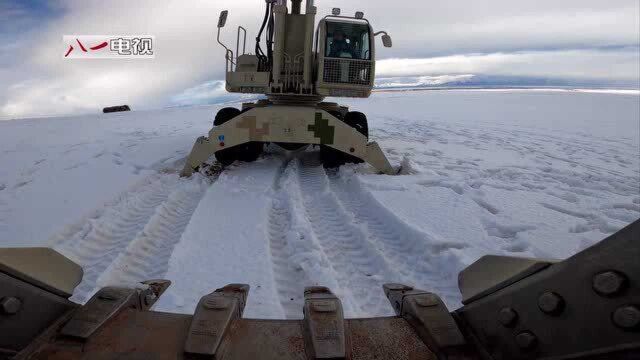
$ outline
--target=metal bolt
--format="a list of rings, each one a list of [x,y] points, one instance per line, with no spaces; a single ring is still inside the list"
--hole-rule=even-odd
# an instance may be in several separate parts
[[[544,292],[538,299],[538,306],[541,311],[547,314],[556,315],[563,311],[564,305],[564,301],[562,297],[555,293],[551,292]]]
[[[617,294],[621,292],[626,287],[627,281],[626,277],[624,275],[614,271],[605,271],[594,276],[592,284],[594,290],[601,295],[609,296]]]
[[[515,340],[517,345],[523,350],[529,350],[535,347],[537,343],[537,339],[535,335],[532,333],[528,331],[524,331],[515,336]]]
[[[15,297],[4,297],[0,302],[0,309],[1,307],[3,313],[9,315],[16,314],[20,309],[22,305],[22,304],[21,300]]]
[[[624,329],[636,329],[640,327],[640,310],[638,307],[631,305],[627,305],[618,308],[614,311],[612,317],[614,324]]]
[[[505,307],[500,310],[498,314],[498,320],[502,325],[506,327],[510,327],[514,326],[517,322],[518,318],[518,316],[517,312],[513,309],[509,307]]]

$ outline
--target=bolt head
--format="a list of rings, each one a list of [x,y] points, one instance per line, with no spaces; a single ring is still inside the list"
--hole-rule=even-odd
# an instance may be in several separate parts
[[[615,295],[623,291],[627,284],[627,280],[624,275],[614,271],[605,271],[594,276],[592,283],[593,288],[598,294],[606,296],[610,296]]]
[[[504,307],[506,308],[501,309],[498,314],[498,320],[503,326],[508,327],[512,327],[516,324],[518,319],[518,315],[516,311],[513,309],[509,307]]]
[[[532,349],[536,346],[537,342],[537,340],[536,336],[532,333],[528,331],[524,331],[516,335],[515,339],[517,346],[523,350],[528,350]]]
[[[547,314],[556,315],[563,311],[564,306],[564,302],[563,298],[559,295],[555,293],[551,292],[544,292],[538,299],[538,306],[541,311]]]
[[[613,313],[612,318],[615,325],[621,328],[631,330],[640,328],[640,309],[633,305],[628,305],[617,308]]]
[[[11,315],[16,314],[20,309],[22,305],[22,304],[21,300],[15,297],[6,297],[1,299],[0,302],[0,308],[4,314]]]

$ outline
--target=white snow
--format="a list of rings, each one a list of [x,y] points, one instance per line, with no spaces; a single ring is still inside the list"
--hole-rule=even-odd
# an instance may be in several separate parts
[[[342,299],[347,317],[391,314],[380,285],[387,281],[402,282],[440,293],[451,308],[460,306],[456,273],[485,253],[565,259],[640,217],[640,97],[638,93],[609,91],[557,91],[477,90],[378,92],[368,99],[340,101],[369,116],[371,138],[379,142],[393,164],[403,164],[402,176],[376,175],[367,164],[347,165],[336,171],[321,168],[315,152],[287,153],[272,146],[256,163],[233,165],[218,176],[195,175],[185,180],[176,175],[196,138],[207,133],[218,105],[87,116],[0,121],[0,246],[52,246],[84,267],[85,275],[72,300],[85,302],[99,286],[132,283],[151,278],[167,278],[174,282],[155,309],[191,313],[201,296],[230,282],[245,282],[252,285],[245,316],[263,318],[300,318],[304,286],[327,285]]]

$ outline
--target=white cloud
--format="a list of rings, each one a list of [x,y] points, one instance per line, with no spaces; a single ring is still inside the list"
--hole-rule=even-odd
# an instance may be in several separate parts
[[[157,107],[169,104],[175,95],[198,84],[224,77],[224,53],[214,40],[219,10],[230,9],[230,16],[222,38],[235,48],[235,26],[244,25],[248,30],[248,49],[253,49],[253,40],[264,11],[264,0],[194,0],[187,2],[176,0],[109,0],[64,0],[55,6],[67,12],[37,30],[23,34],[1,34],[0,39],[9,39],[0,50],[0,118],[4,118],[98,111],[103,106],[126,103],[135,108]],[[475,1],[458,0],[443,2],[416,0],[398,6],[383,0],[354,0],[343,4],[343,14],[362,10],[377,30],[385,29],[394,37],[394,48],[380,50],[379,58],[395,58],[381,61],[376,68],[382,76],[410,75],[476,74],[489,73],[521,75],[588,76],[604,79],[634,78],[638,76],[638,69],[629,65],[636,60],[639,38],[638,1],[605,2],[598,0],[551,0],[528,2],[507,0]],[[150,34],[156,37],[156,58],[152,60],[125,61],[121,60],[64,60],[61,38],[66,34],[106,34]],[[594,50],[521,52],[530,49],[557,49],[569,47],[601,47],[622,45],[636,46],[635,51],[598,51]],[[337,4],[322,0],[317,0],[319,18]],[[467,54],[475,52],[490,53],[486,55],[439,56],[439,54]],[[12,18],[0,8],[0,19]]]

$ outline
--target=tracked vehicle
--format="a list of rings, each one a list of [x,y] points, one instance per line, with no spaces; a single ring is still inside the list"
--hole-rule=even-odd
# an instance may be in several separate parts
[[[336,7],[331,14],[322,18],[314,29],[317,10],[312,0],[306,0],[306,12],[301,14],[301,0],[292,0],[289,9],[286,0],[266,0],[266,10],[256,41],[254,55],[246,52],[247,33],[244,27],[238,26],[235,52],[220,40],[221,29],[225,26],[228,14],[226,10],[221,13],[218,23],[217,41],[225,50],[226,89],[230,92],[248,94],[262,94],[267,97],[254,103],[243,103],[242,109],[223,108],[216,114],[212,129],[207,136],[198,137],[181,174],[188,177],[213,155],[225,166],[235,161],[253,161],[259,156],[265,143],[274,143],[288,150],[299,149],[310,144],[319,145],[321,158],[326,166],[333,167],[349,162],[367,162],[381,173],[394,174],[398,171],[392,167],[376,142],[368,142],[369,135],[367,119],[363,113],[350,110],[345,106],[323,101],[324,97],[369,97],[374,84],[375,70],[375,37],[380,34],[385,47],[392,47],[391,37],[384,31],[375,32],[362,12],[356,12],[354,16],[343,16]],[[265,51],[261,42],[263,34],[266,40]]]
[[[308,287],[304,292],[303,320],[271,320],[242,318],[250,285],[230,284],[201,297],[193,315],[156,312],[149,310],[171,283],[167,280],[148,280],[132,288],[102,287],[84,306],[67,300],[83,276],[82,268],[53,250],[45,248],[20,248],[0,249],[0,359],[384,359],[515,359],[640,359],[640,219],[599,243],[563,261],[496,256],[484,256],[461,272],[458,280],[464,306],[450,312],[437,294],[400,284],[385,284],[382,288],[397,316],[345,320],[340,299],[325,287]]]

